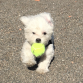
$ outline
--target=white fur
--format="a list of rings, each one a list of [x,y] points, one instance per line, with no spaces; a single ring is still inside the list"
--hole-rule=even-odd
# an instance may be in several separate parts
[[[41,13],[34,16],[24,16],[19,19],[23,22],[23,23],[25,26],[24,30],[25,32],[25,36],[26,40],[23,45],[21,53],[22,62],[27,64],[28,66],[32,66],[36,64],[35,57],[32,53],[31,50],[31,45],[34,43],[36,43],[36,39],[39,38],[41,39],[41,43],[45,44],[44,45],[48,44],[48,42],[51,38],[51,36],[53,33],[53,24],[52,19],[49,13],[44,13],[46,12],[42,13]],[[46,49],[45,55],[41,57],[40,64],[39,62],[38,67],[36,71],[40,73],[45,73],[49,71],[48,67],[49,67],[51,61],[54,55],[54,53],[53,44],[50,44]],[[47,34],[45,35],[42,33],[46,32]],[[34,32],[35,34],[32,33]]]

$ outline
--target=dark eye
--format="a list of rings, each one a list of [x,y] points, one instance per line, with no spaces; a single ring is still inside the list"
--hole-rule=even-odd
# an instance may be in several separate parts
[[[35,32],[31,32],[34,34],[35,34]]]
[[[44,32],[42,33],[45,35],[48,33]]]

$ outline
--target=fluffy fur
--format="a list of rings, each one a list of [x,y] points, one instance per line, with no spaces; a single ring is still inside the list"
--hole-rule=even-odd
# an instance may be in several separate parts
[[[50,39],[51,41],[51,37],[53,33],[53,21],[50,14],[45,12],[43,13],[41,13],[37,15],[31,16],[24,16],[19,19],[23,22],[23,23],[25,26],[24,30],[25,34],[25,37],[26,39],[23,45],[21,53],[22,62],[27,64],[28,66],[32,66],[36,64],[36,60],[35,59],[36,57],[32,54],[31,49],[31,45],[34,43],[42,43],[46,46],[48,43]],[[35,70],[39,73],[45,73],[49,71],[48,67],[49,67],[51,61],[54,55],[54,53],[53,44],[49,44],[46,48],[45,54],[41,57],[40,56],[40,61],[38,65],[38,68]]]

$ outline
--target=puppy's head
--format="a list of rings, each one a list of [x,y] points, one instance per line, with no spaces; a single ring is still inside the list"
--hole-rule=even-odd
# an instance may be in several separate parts
[[[51,36],[53,32],[53,24],[52,19],[49,13],[40,13],[40,14],[33,16],[27,16],[29,17],[25,16],[21,17],[20,19],[23,23],[25,26],[24,30],[25,32],[25,37],[30,44],[37,43],[43,43],[45,46],[51,38]]]

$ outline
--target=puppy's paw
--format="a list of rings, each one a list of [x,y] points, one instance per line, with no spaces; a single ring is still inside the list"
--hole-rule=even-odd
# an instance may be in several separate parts
[[[25,64],[29,67],[34,66],[36,63],[36,61],[34,60],[30,60]]]
[[[49,72],[49,69],[45,67],[40,67],[42,68],[37,68],[36,71],[37,72],[40,74],[43,74]]]

